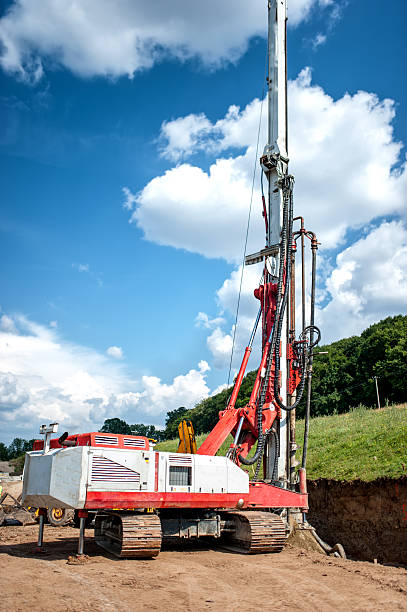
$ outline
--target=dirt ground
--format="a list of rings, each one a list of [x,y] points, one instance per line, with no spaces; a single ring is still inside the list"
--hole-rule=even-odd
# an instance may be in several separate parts
[[[37,608],[47,612],[62,608],[71,611],[91,611],[168,610],[172,608],[180,611],[221,610],[225,612],[241,608],[247,611],[268,610],[328,611],[342,609],[354,612],[376,609],[383,611],[407,610],[407,570],[402,568],[326,557],[321,554],[299,548],[290,547],[278,554],[247,556],[201,547],[163,550],[155,560],[119,560],[105,554],[92,542],[93,531],[88,529],[85,550],[88,556],[83,564],[69,563],[68,557],[75,554],[78,530],[71,527],[56,528],[45,526],[45,553],[35,553],[37,526],[0,527],[0,610],[11,612]]]

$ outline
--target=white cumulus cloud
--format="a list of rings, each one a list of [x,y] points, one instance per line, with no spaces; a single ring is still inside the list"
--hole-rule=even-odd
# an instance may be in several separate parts
[[[326,42],[327,38],[327,36],[323,34],[319,33],[315,36],[315,37],[312,42],[312,45],[314,49],[315,50]]]
[[[0,411],[8,411],[18,407],[29,399],[29,395],[25,391],[19,388],[17,379],[12,373],[0,373]]]
[[[123,351],[121,347],[115,346],[110,346],[106,351],[106,352],[109,356],[114,358],[117,359],[122,359],[123,357]]]
[[[217,153],[233,147],[244,148],[254,144],[258,129],[261,102],[256,98],[243,109],[235,105],[229,107],[224,117],[211,124],[204,114],[191,114],[185,117],[180,117],[170,121],[163,122],[160,135],[161,149],[162,156],[174,161],[187,157],[201,150],[212,153]],[[265,138],[265,125],[263,125],[263,138]]]
[[[142,376],[142,384],[145,390],[138,394],[138,401],[145,411],[151,411],[151,406],[154,406],[154,410],[163,415],[167,412],[181,406],[192,407],[201,399],[208,396],[210,392],[206,382],[206,376],[210,369],[209,364],[203,360],[198,363],[198,369],[192,369],[185,375],[175,376],[171,384],[165,384],[159,377],[153,376]]]
[[[371,324],[387,316],[407,313],[407,230],[401,220],[383,223],[340,253],[336,259],[336,265],[327,280],[326,286],[331,299],[327,306],[319,309],[317,316],[327,339],[349,336],[358,333]]]
[[[216,321],[214,325],[206,327],[212,331],[208,336],[206,342],[214,361],[214,366],[220,369],[229,367],[234,337],[234,355],[232,365],[233,370],[239,367],[243,352],[248,343],[249,339],[259,307],[259,302],[254,296],[254,290],[258,287],[261,276],[260,266],[256,265],[244,268],[243,278],[240,296],[238,324],[235,332],[234,324],[228,324],[228,320],[235,321],[242,270],[241,266],[232,272],[216,293],[216,302],[220,311],[224,313],[224,317],[215,317],[209,321]],[[253,347],[250,364],[254,369],[256,360],[259,355],[259,349],[261,336],[260,325]],[[200,313],[201,318],[207,317],[206,313]]]
[[[130,422],[144,422],[162,425],[167,411],[181,406],[192,407],[199,401],[210,394],[206,379],[210,368],[206,361],[201,361],[197,367],[175,377],[172,381],[166,382],[155,376],[146,376],[136,379],[130,377],[123,362],[117,364],[117,359],[106,356],[90,348],[65,341],[56,329],[38,324],[22,316],[8,316],[14,324],[0,330],[0,437],[7,443],[16,435],[27,438],[37,435],[39,423],[58,421],[63,429],[74,431],[89,431],[101,426],[105,418],[118,416]]]
[[[226,333],[219,327],[216,327],[207,338],[207,345],[213,356],[215,367],[223,368],[229,363],[232,347],[232,334]]]
[[[404,160],[400,159],[402,144],[394,139],[392,121],[395,115],[394,101],[387,99],[381,100],[374,94],[361,91],[335,100],[320,87],[312,84],[310,71],[306,68],[289,86],[289,109],[291,170],[296,178],[295,194],[296,208],[306,219],[307,226],[315,231],[325,248],[336,248],[343,242],[347,229],[361,227],[375,217],[394,214],[405,214],[407,203],[407,176]],[[162,152],[173,160],[203,149],[213,152],[226,151],[232,147],[244,148],[244,152],[236,156],[220,157],[206,170],[185,162],[152,179],[137,195],[131,214],[131,221],[137,224],[149,240],[199,253],[207,257],[222,257],[231,262],[240,261],[249,203],[255,151],[254,146],[260,112],[260,100],[255,100],[242,110],[232,105],[223,118],[212,124],[205,122],[201,114],[195,123],[190,115],[186,124],[174,119],[177,130],[172,132],[170,122],[163,125],[162,138],[166,141]],[[257,190],[248,249],[258,250],[264,243],[263,223],[259,214],[260,198]],[[187,133],[183,138],[180,129],[183,125]],[[265,143],[265,124],[261,140]]]
[[[133,208],[136,203],[136,198],[127,187],[123,187],[122,190],[125,199],[123,204],[123,208],[127,210],[131,210]]]
[[[156,243],[185,249],[210,257],[220,257],[232,262],[240,258],[244,237],[250,193],[250,178],[247,167],[254,161],[254,153],[250,147],[246,154],[237,158],[219,159],[211,166],[208,173],[198,167],[185,163],[155,178],[142,190],[137,199],[138,205],[132,213],[131,220],[142,229],[147,239]],[[260,222],[255,218],[255,225],[260,227]]]
[[[5,314],[3,314],[0,319],[0,328],[4,331],[9,332],[13,332],[15,331],[15,327],[14,322],[12,318]]]
[[[224,323],[225,320],[222,316],[211,318],[204,312],[199,312],[195,319],[195,323],[197,327],[202,327],[208,329],[212,329],[217,326]]]
[[[225,61],[236,61],[245,51],[252,36],[265,36],[267,19],[265,0],[232,0],[197,2],[186,0],[156,0],[150,3],[143,0],[72,0],[68,3],[64,0],[14,0],[0,21],[1,63],[4,70],[15,73],[28,80],[35,81],[41,77],[45,68],[61,65],[79,75],[87,77],[97,75],[115,77],[126,75],[132,77],[137,71],[150,68],[157,62],[169,57],[183,61],[197,57],[206,65],[213,67]],[[289,23],[294,26],[307,17],[313,7],[323,8],[333,3],[324,0],[289,0]]]

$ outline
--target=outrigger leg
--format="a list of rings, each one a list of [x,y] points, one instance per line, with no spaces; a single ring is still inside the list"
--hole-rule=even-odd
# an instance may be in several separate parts
[[[44,524],[45,520],[46,510],[45,508],[39,508],[38,514],[39,518],[39,526],[37,544],[36,551],[39,552],[43,552],[43,544]]]
[[[85,510],[79,510],[78,514],[80,521],[80,527],[78,545],[78,551],[77,555],[81,557],[84,553],[84,548],[85,528],[86,520],[88,516],[88,512]]]

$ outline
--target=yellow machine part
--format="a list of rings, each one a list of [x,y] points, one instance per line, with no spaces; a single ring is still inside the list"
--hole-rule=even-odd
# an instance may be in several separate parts
[[[180,439],[179,444],[177,451],[179,453],[185,453],[194,454],[197,452],[197,448],[195,436],[193,426],[191,421],[185,419],[180,422],[178,427],[179,439]]]

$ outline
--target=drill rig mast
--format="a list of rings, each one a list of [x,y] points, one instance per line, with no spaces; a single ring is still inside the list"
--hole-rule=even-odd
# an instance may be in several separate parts
[[[268,0],[268,140],[260,160],[262,176],[266,177],[268,185],[267,198],[262,194],[266,241],[265,248],[245,258],[246,265],[264,262],[262,283],[253,293],[260,303],[259,312],[226,410],[221,413],[219,422],[198,450],[202,454],[216,453],[230,432],[235,438],[227,455],[239,464],[256,465],[255,476],[256,480],[263,462],[263,478],[284,487],[295,482],[295,441],[293,437],[293,427],[288,428],[287,415],[293,412],[301,399],[307,376],[308,349],[312,348],[315,329],[312,314],[310,327],[305,327],[305,315],[300,339],[295,341],[295,263],[296,241],[300,236],[303,248],[305,236],[312,241],[313,254],[317,248],[316,237],[302,226],[297,232],[293,232],[293,195],[294,177],[288,173],[287,129],[286,16],[286,0]],[[260,319],[262,330],[262,358],[249,402],[244,408],[236,409],[235,405],[251,351],[254,338]],[[257,442],[256,452],[249,458],[249,450]],[[305,304],[305,287],[303,278],[303,301]]]

